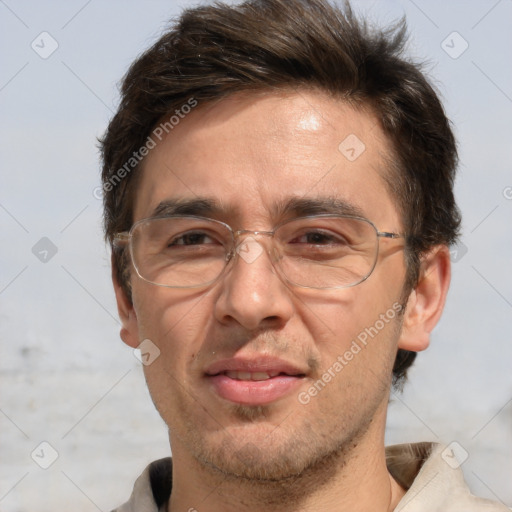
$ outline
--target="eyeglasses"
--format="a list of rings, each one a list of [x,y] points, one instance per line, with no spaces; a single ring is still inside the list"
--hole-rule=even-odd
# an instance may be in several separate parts
[[[317,289],[335,289],[355,286],[368,278],[376,266],[379,249],[379,238],[396,239],[405,237],[401,234],[378,231],[374,224],[367,219],[351,216],[322,214],[297,218],[283,222],[270,231],[233,230],[229,225],[217,220],[195,216],[172,216],[148,218],[136,222],[129,231],[116,234],[114,238],[115,247],[122,248],[128,245],[133,265],[139,277],[152,284],[173,288],[192,288],[210,285],[221,276],[229,264],[237,255],[250,265],[266,250],[274,267],[283,279],[295,286]]]

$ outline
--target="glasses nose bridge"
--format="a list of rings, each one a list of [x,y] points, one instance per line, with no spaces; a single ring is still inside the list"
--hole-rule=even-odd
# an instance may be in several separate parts
[[[252,236],[257,237],[266,237],[270,238],[271,244],[273,245],[275,230],[270,231],[264,230],[255,230],[242,229],[238,230],[233,230],[233,239],[235,248],[239,247],[243,242]],[[260,240],[254,240],[258,243],[263,246],[265,246],[265,243],[262,244]]]
[[[272,264],[274,261],[276,248],[275,243],[275,230],[270,231],[266,230],[257,230],[241,229],[232,231],[233,237],[233,245],[232,254],[238,253],[244,246],[244,242],[253,237],[253,241],[260,245],[263,250],[266,251],[271,258]],[[260,238],[263,237],[263,240]]]
[[[273,237],[276,231],[255,230],[239,229],[241,230],[234,230],[233,233],[235,239],[239,239],[242,235],[251,235],[260,236],[258,235]]]

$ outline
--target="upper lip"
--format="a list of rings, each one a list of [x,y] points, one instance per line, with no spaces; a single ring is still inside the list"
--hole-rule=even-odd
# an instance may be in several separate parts
[[[277,358],[265,356],[259,357],[247,358],[237,357],[219,360],[214,362],[206,368],[205,373],[209,376],[221,374],[227,371],[236,371],[253,373],[260,372],[277,372],[293,376],[305,376],[306,370],[290,362]]]

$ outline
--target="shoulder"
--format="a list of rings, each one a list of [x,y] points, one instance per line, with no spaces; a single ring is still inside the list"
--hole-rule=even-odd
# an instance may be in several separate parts
[[[157,460],[148,465],[135,482],[132,493],[129,499],[126,503],[115,509],[111,512],[158,512],[161,506],[167,502],[170,496],[172,487],[172,461],[170,457]]]
[[[393,477],[404,487],[408,490],[394,511],[397,512],[512,512],[504,504],[477,497],[472,495],[464,480],[463,474],[452,448],[433,443],[419,443],[394,446],[387,448],[388,468]]]

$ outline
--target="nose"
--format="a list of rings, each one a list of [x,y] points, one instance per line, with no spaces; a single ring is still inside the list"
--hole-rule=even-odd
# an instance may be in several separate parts
[[[238,323],[248,330],[253,330],[265,327],[281,327],[291,318],[293,311],[292,291],[281,279],[273,266],[268,252],[263,244],[256,240],[254,236],[248,236],[237,246],[235,254],[220,284],[220,294],[215,306],[215,318],[223,324]]]

